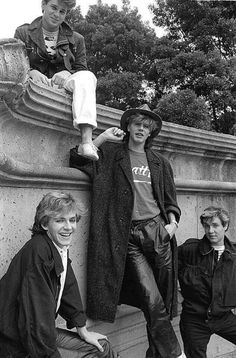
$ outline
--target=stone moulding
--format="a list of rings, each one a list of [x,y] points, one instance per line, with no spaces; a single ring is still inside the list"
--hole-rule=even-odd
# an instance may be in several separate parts
[[[76,136],[80,133],[73,128],[71,106],[72,99],[71,94],[66,91],[35,83],[29,79],[29,64],[24,45],[21,41],[14,39],[1,39],[0,44],[0,102],[2,110],[2,122],[10,117],[34,126],[48,128]],[[174,159],[178,156],[187,157],[195,156],[216,159],[222,163],[228,161],[234,164],[236,160],[236,137],[192,128],[164,122],[161,132],[155,142],[155,146]],[[4,182],[13,183],[19,181],[23,183],[46,183],[52,185],[56,182],[74,186],[89,184],[88,180],[78,171],[63,167],[51,168],[33,164],[18,162],[2,153],[0,157],[0,177]],[[177,178],[176,182],[178,191],[209,191],[214,192],[219,190],[223,192],[235,191],[235,182],[196,180],[186,180]],[[122,111],[97,104],[98,126],[95,135],[112,126],[118,126]]]
[[[66,91],[35,83],[29,79],[29,64],[24,45],[21,41],[14,39],[2,39],[0,42],[0,97],[15,119],[35,125],[74,134],[79,132],[73,129],[72,122],[71,102],[72,102],[71,94]],[[191,155],[214,157],[222,158],[225,160],[236,160],[236,137],[192,128],[171,123],[164,122],[162,129],[155,143],[157,147],[167,152],[184,153]],[[98,121],[98,128],[95,132],[96,134],[112,126],[118,126],[122,111],[101,105],[97,105]]]
[[[71,168],[61,167],[54,167],[42,165],[34,164],[29,164],[20,162],[8,157],[4,153],[0,153],[0,175],[1,185],[5,183],[7,185],[16,186],[51,187],[62,187],[73,188],[75,187],[81,190],[89,190],[90,184],[87,175],[77,170]]]
[[[20,162],[8,157],[3,153],[0,153],[0,178],[3,183],[9,184],[17,186],[20,184],[24,186],[34,186],[53,187],[57,186],[70,187],[75,187],[81,190],[89,190],[90,186],[90,181],[87,175],[81,172],[76,169],[63,167],[54,167],[42,165],[30,164]],[[236,193],[236,183],[232,182],[209,181],[205,180],[188,180],[176,179],[175,181],[178,192],[201,192],[212,193],[216,192],[225,193]]]

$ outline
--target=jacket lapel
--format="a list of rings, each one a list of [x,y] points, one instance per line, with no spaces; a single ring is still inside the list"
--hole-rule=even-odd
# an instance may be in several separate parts
[[[151,175],[154,192],[158,193],[158,181],[160,170],[160,160],[158,154],[157,154],[151,149],[147,149],[146,151],[147,159]],[[133,178],[131,165],[129,153],[127,145],[123,145],[123,146],[116,156],[116,160],[119,161],[119,164],[122,170],[130,184],[133,190],[134,190]]]
[[[47,54],[46,49],[46,48],[43,36],[42,27],[42,17],[40,17],[36,19],[29,25],[29,35],[31,39],[43,53]]]
[[[134,190],[134,188],[132,171],[130,159],[129,152],[127,145],[124,144],[121,148],[121,150],[117,152],[116,160],[119,164],[132,189],[133,192]]]
[[[150,171],[151,175],[152,185],[154,191],[154,195],[155,199],[157,196],[159,199],[159,187],[160,169],[160,163],[161,165],[160,159],[157,153],[156,153],[151,149],[147,149],[146,152],[148,164]]]
[[[29,26],[29,35],[31,39],[43,53],[47,54],[43,36],[42,25],[42,17],[39,17],[33,21]],[[63,48],[63,52],[62,56],[69,48],[69,46],[70,42],[73,46],[75,43],[73,36],[73,32],[71,28],[66,23],[62,23],[64,24],[60,25],[57,43],[57,48],[60,47],[65,47]]]

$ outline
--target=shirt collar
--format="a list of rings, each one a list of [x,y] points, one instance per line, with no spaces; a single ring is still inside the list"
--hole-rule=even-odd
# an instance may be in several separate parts
[[[54,245],[57,249],[60,254],[67,253],[68,249],[69,249],[69,245],[67,246],[63,246],[62,248],[57,245],[54,241],[52,241]]]

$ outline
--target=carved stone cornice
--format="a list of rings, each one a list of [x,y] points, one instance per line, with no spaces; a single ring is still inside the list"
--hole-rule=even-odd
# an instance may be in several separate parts
[[[35,125],[68,133],[75,133],[72,124],[71,101],[72,101],[71,94],[63,90],[59,90],[40,84],[35,83],[30,80],[28,75],[29,69],[29,65],[24,46],[22,42],[15,39],[0,40],[0,98],[3,100],[15,119]],[[196,129],[171,123],[164,122],[162,129],[154,144],[161,150],[183,154],[200,156],[215,157],[227,160],[236,160],[236,137],[219,133]],[[102,105],[97,105],[98,121],[98,128],[94,133],[97,134],[111,126],[119,126],[120,118],[123,112],[119,110],[106,107]]]
[[[62,186],[64,188],[71,188],[75,187],[81,190],[90,190],[90,181],[87,175],[77,170],[77,169],[61,167],[54,167],[42,165],[28,164],[17,161],[10,158],[3,153],[0,153],[0,174],[1,184],[16,185],[35,187],[45,186],[49,188],[58,187]],[[223,193],[232,192],[236,192],[236,183],[232,182],[209,181],[205,180],[190,180],[176,179],[175,181],[176,187],[178,192],[202,192],[211,193],[218,192]]]
[[[54,167],[42,165],[34,164],[29,164],[20,162],[13,159],[7,156],[3,153],[0,153],[0,177],[1,185],[4,185],[4,183],[8,186],[18,186],[19,184],[22,186],[39,187],[41,186],[51,188],[59,187],[68,188],[77,188],[81,190],[89,190],[90,186],[90,183],[87,175],[75,169],[63,167]]]
[[[59,146],[59,136],[45,135],[49,127],[53,132],[60,131],[63,136],[71,135],[77,140],[78,132],[73,128],[71,106],[72,99],[71,94],[65,91],[38,84],[29,79],[29,65],[23,43],[14,39],[0,40],[0,107],[1,111],[0,126],[2,140],[0,144],[1,149],[0,176],[4,182],[12,183],[18,180],[23,183],[49,183],[54,186],[55,179],[64,185],[78,186],[82,177],[81,185],[88,184],[88,180],[75,170],[63,167],[40,166],[34,163],[23,163],[25,157],[18,155],[22,147],[19,140],[14,148],[17,155],[17,160],[14,159],[14,150],[9,150],[13,136],[9,135],[9,129],[4,123],[16,120],[12,127],[16,132],[16,137],[22,135],[21,128],[28,129],[27,138],[32,134],[32,125],[35,132],[40,133],[37,127],[44,128],[44,139],[46,144],[53,140],[54,148]],[[163,153],[168,156],[176,170],[177,176],[176,182],[178,190],[203,191],[209,190],[213,192],[219,189],[224,192],[235,190],[236,137],[192,128],[171,123],[164,122],[162,129],[154,144]],[[112,126],[118,126],[123,111],[97,104],[98,124],[95,135]],[[32,145],[36,145],[37,138],[33,137],[35,142],[31,145],[30,141],[25,140],[27,146],[24,153],[32,150]],[[40,153],[35,153],[39,156],[32,156],[30,161],[40,162]],[[187,175],[190,159],[193,171],[189,170]],[[197,168],[201,168],[202,172],[197,173]],[[49,151],[53,148],[48,146]],[[196,179],[206,179],[204,180],[191,180]],[[6,145],[9,152],[6,151]]]

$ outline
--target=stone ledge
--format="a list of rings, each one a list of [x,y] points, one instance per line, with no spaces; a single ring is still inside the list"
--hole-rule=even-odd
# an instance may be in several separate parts
[[[41,127],[50,128],[56,131],[78,135],[78,131],[73,128],[72,124],[71,101],[71,94],[64,90],[59,90],[40,84],[35,83],[29,79],[29,64],[24,45],[21,41],[9,38],[0,40],[0,101],[3,101],[13,117],[17,120]],[[202,130],[170,123],[164,122],[160,134],[155,142],[156,147],[163,151],[186,155],[203,156],[210,158],[217,158],[232,161],[236,160],[236,137],[219,133]],[[98,119],[98,129],[94,132],[97,134],[111,126],[118,126],[120,118],[123,112],[120,110],[109,108],[102,105],[97,105]]]
[[[88,190],[90,186],[90,183],[87,175],[79,171],[72,168],[60,167],[54,167],[42,165],[22,163],[11,158],[6,156],[4,153],[0,153],[0,174],[1,184],[5,184],[15,186],[23,185],[30,186],[28,185],[35,186],[42,185],[45,187],[57,187],[64,186],[73,188],[75,187],[81,190]]]
[[[13,117],[20,120],[34,125],[53,129],[69,133],[78,133],[72,126],[71,101],[71,95],[63,90],[58,90],[39,84],[34,83],[30,79],[24,95],[19,101],[15,107],[11,109]],[[155,141],[155,146],[162,150],[173,152],[174,147],[176,154],[182,153],[200,156],[215,157],[226,160],[236,160],[236,137],[219,133],[202,130],[198,130],[193,128],[167,122],[163,122],[162,129],[158,137]],[[123,111],[97,104],[98,127],[95,133],[96,135],[110,127],[115,126],[119,126],[119,122]]]
[[[18,186],[19,184],[23,185],[40,185],[44,184],[48,187],[61,186],[75,187],[80,189],[89,190],[90,186],[90,182],[88,176],[77,169],[64,167],[55,167],[33,164],[29,164],[17,161],[7,156],[3,153],[0,153],[0,175],[1,181],[9,184]],[[225,193],[236,192],[236,182],[231,182],[199,180],[191,180],[175,179],[175,181],[177,192],[203,192],[212,193],[216,192]]]
[[[175,183],[177,190],[177,192],[197,192],[216,193],[235,193],[236,195],[236,182],[215,181],[201,180],[175,179]]]

